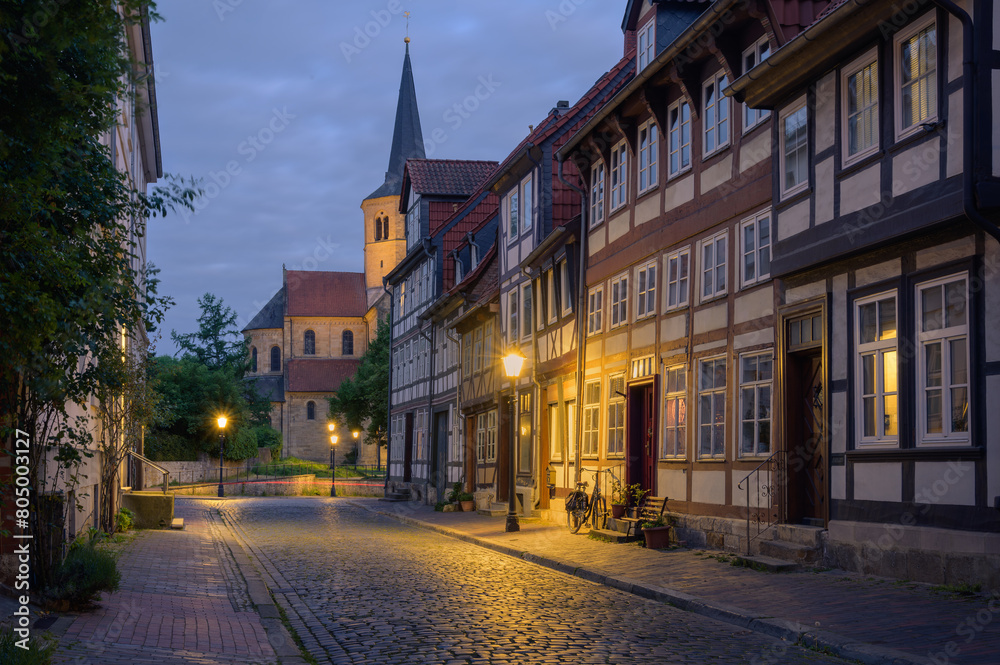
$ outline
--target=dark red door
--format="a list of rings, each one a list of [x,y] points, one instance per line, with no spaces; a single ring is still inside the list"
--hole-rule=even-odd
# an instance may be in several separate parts
[[[655,382],[628,388],[627,413],[627,484],[639,483],[646,490],[655,495],[656,484],[657,436],[658,412],[656,398],[656,386]]]

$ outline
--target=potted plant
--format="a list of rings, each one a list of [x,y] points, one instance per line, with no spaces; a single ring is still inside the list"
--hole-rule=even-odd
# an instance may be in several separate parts
[[[671,525],[663,515],[659,515],[655,520],[642,522],[641,527],[646,543],[647,549],[663,549],[669,547],[670,543],[670,537]]]
[[[455,504],[459,502],[459,496],[463,491],[461,482],[454,482],[452,490],[448,494],[447,498],[447,502],[450,503]]]
[[[462,511],[471,512],[475,510],[474,501],[474,495],[467,492],[462,492],[458,495],[458,499],[461,505]]]
[[[611,503],[612,518],[619,519],[624,516],[628,502],[628,494],[626,486],[616,477],[612,476],[611,483],[612,502]]]
[[[642,505],[643,500],[648,493],[649,495],[649,490],[644,490],[638,482],[630,485],[626,488],[629,496],[631,497],[633,503],[629,509],[630,517],[638,517],[638,512]]]

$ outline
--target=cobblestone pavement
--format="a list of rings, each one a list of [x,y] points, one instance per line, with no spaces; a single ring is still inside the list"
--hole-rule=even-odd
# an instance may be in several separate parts
[[[225,519],[264,566],[276,588],[271,588],[309,652],[322,663],[840,663],[844,661],[727,624],[555,571],[370,512],[342,500],[290,499],[234,499],[221,506]]]
[[[210,512],[211,503],[177,502],[176,515],[185,518],[186,528],[182,531],[141,531],[122,553],[118,563],[121,574],[120,591],[103,597],[99,607],[92,611],[62,618],[68,625],[60,637],[54,665],[176,665],[252,665],[277,663],[277,658],[268,641],[259,616],[250,604],[244,580],[220,534],[220,526]]]

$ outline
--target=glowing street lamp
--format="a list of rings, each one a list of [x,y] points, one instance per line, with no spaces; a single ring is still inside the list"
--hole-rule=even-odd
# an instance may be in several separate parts
[[[224,497],[223,472],[223,456],[224,448],[225,428],[227,424],[227,420],[226,416],[222,415],[217,418],[217,423],[220,434],[220,465],[219,474],[218,497]]]
[[[330,438],[331,445],[330,450],[331,485],[331,491],[330,496],[336,498],[335,479],[335,447],[338,441],[338,437],[333,434]],[[330,431],[332,432],[335,426],[331,423],[329,426]]]
[[[502,359],[505,374],[511,381],[510,414],[509,432],[510,430],[509,461],[508,504],[508,511],[505,528],[506,533],[519,531],[519,524],[515,506],[515,425],[516,383],[525,362],[525,357],[515,348]]]

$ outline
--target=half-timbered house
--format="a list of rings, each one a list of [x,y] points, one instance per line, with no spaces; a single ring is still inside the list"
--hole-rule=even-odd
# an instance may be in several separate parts
[[[1000,123],[995,2],[918,0],[903,5],[879,0],[865,3],[835,2],[818,22],[733,83],[735,97],[772,112],[773,208],[771,274],[777,278],[776,304],[774,446],[787,480],[778,484],[777,511],[788,523],[809,519],[827,527],[826,562],[846,569],[942,583],[1000,583],[1000,388],[1000,230],[996,228],[1000,170],[995,129]]]

